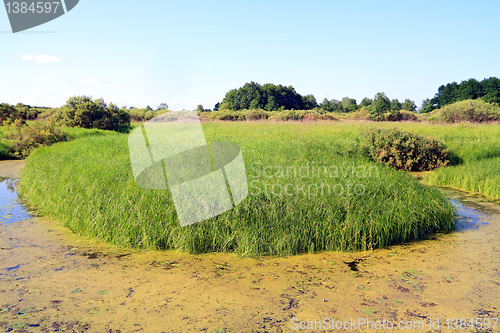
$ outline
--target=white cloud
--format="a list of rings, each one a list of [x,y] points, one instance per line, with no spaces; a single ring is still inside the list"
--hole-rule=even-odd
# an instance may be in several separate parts
[[[41,77],[37,77],[39,78],[34,78],[33,81],[38,82],[46,82],[47,80],[47,78]]]
[[[93,84],[101,83],[102,81],[100,79],[96,78],[92,78],[90,79],[81,79],[77,81],[78,83]]]
[[[46,55],[36,55],[22,54],[21,59],[25,61],[29,61],[37,63],[58,63],[62,61],[62,59],[54,56]]]

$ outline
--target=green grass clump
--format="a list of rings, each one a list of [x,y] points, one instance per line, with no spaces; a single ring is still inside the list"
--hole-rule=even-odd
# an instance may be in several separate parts
[[[176,249],[193,253],[220,251],[251,255],[288,255],[309,251],[332,250],[352,251],[375,248],[422,238],[431,233],[452,231],[454,224],[454,209],[440,191],[421,184],[408,174],[371,161],[363,156],[359,135],[361,127],[350,124],[300,123],[203,123],[207,141],[228,141],[240,145],[244,157],[249,185],[249,195],[242,203],[232,210],[212,219],[186,227],[180,227],[169,191],[140,189],[133,179],[128,153],[127,136],[122,134],[86,137],[36,150],[27,160],[20,182],[21,197],[39,212],[62,222],[76,233],[105,240],[122,246],[159,249]]]
[[[424,176],[424,180],[430,184],[448,186],[480,194],[484,196],[500,199],[500,157],[484,159],[462,165],[449,167],[438,170],[430,174]]]

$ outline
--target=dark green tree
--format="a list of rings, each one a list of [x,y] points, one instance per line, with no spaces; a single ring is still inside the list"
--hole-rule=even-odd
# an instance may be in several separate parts
[[[297,93],[292,86],[275,85],[270,83],[262,85],[255,82],[250,82],[237,89],[230,90],[224,98],[220,106],[220,109],[226,108],[232,110],[255,109],[264,109],[270,111],[274,111],[286,109],[289,110],[296,110],[313,108],[317,106],[314,96],[310,95],[304,97]]]
[[[374,120],[380,120],[383,118],[383,114],[390,111],[391,107],[391,103],[390,99],[386,96],[384,92],[380,92],[375,95],[375,96],[371,107],[369,108],[370,112],[373,116]]]
[[[369,98],[365,97],[365,99],[364,97],[360,104],[360,107],[367,107],[371,105],[372,104],[372,100]]]
[[[500,80],[494,76],[479,82],[475,79],[471,79],[463,81],[459,84],[454,82],[443,85],[438,88],[438,91],[432,99],[427,109],[436,109],[455,102],[470,99],[476,99],[481,98],[487,102],[500,103]]]
[[[343,107],[341,102],[335,99],[329,100],[326,98],[325,98],[319,107],[323,110],[329,112],[344,112]]]
[[[433,104],[431,99],[426,99],[422,101],[422,105],[420,111],[420,113],[426,113],[430,112],[435,108]]]
[[[417,107],[414,101],[409,99],[405,99],[405,100],[402,104],[401,108],[404,110],[415,112],[417,108]]]
[[[392,99],[390,105],[390,110],[393,111],[398,111],[402,109],[402,105],[399,101],[398,99]]]
[[[130,115],[124,110],[119,108],[111,102],[108,106],[103,99],[91,100],[93,98],[86,96],[76,96],[70,98],[63,107],[59,108],[54,114],[55,118],[60,122],[71,127],[94,128],[118,131],[127,131],[130,127]]]
[[[315,108],[319,106],[314,95],[310,94],[302,97],[303,101],[304,109],[309,110]]]
[[[344,97],[341,102],[343,112],[353,112],[357,110],[357,104],[356,100],[348,97]]]

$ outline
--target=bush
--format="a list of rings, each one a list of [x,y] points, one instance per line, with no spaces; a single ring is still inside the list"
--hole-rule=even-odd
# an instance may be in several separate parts
[[[112,103],[108,105],[101,99],[93,100],[87,96],[76,96],[70,98],[64,106],[56,110],[53,115],[58,123],[71,127],[94,128],[106,130],[111,130],[121,132],[127,132],[130,128],[130,115],[122,109],[120,109]]]
[[[214,120],[233,121],[244,120],[244,116],[242,112],[233,111],[229,110],[223,110],[214,112],[210,115],[210,119]]]
[[[384,163],[394,168],[409,171],[417,171],[430,170],[447,165],[453,160],[457,162],[448,149],[439,141],[394,128],[395,129],[375,129],[371,130],[365,134],[365,144],[364,149],[371,159]]]
[[[480,99],[474,100],[466,100],[447,105],[439,109],[433,111],[430,115],[429,120],[431,121],[440,122],[455,123],[467,121],[468,122],[476,122],[480,123],[483,122],[500,121],[500,108],[498,105],[486,102]]]
[[[252,110],[247,110],[243,112],[245,120],[255,120],[268,119],[269,115],[266,111],[258,109],[254,109]]]
[[[18,113],[16,109],[12,106],[9,104],[5,103],[1,103],[0,106],[0,124],[8,120],[14,120],[18,118]]]
[[[345,119],[356,120],[373,120],[372,115],[368,109],[368,108],[363,106],[358,110],[354,112],[346,113],[344,116]]]
[[[322,113],[324,114],[320,114],[320,119],[323,120],[338,120],[338,118],[334,115],[331,113]]]
[[[66,133],[62,132],[60,128],[51,122],[43,122],[37,121],[32,125],[28,125],[19,120],[17,120],[12,123],[5,123],[4,131],[4,138],[9,142],[9,155],[21,158],[27,157],[33,149],[43,146],[47,146],[60,141],[66,141],[70,138]]]
[[[297,117],[296,111],[292,110],[288,110],[286,111],[277,111],[271,112],[271,116],[267,119],[271,120],[284,121],[294,120],[298,120],[298,115]]]
[[[294,120],[297,121],[299,120],[304,121],[329,120],[338,120],[338,118],[333,114],[329,112],[320,113],[315,110],[299,110],[297,111],[293,110],[284,111],[276,112],[269,119],[284,121]]]
[[[10,156],[9,146],[6,144],[2,142],[0,142],[0,160],[3,160],[12,158],[11,154]]]
[[[404,110],[401,110],[396,113],[391,113],[383,120],[390,121],[418,121],[418,119],[415,113],[413,112],[408,111]]]
[[[37,119],[38,115],[47,109],[45,108],[41,108],[31,107],[30,105],[26,105],[22,103],[17,103],[15,107],[17,111],[18,115],[18,119],[28,120],[32,120]]]

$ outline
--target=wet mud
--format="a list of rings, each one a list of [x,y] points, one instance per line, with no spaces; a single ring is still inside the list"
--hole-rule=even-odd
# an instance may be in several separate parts
[[[292,322],[321,321],[325,318],[341,321],[364,319],[375,321],[419,321],[425,324],[420,332],[449,332],[442,322],[448,319],[490,319],[491,327],[500,314],[500,211],[498,205],[461,197],[459,193],[450,193],[460,214],[457,231],[449,234],[438,234],[427,240],[371,251],[352,253],[326,252],[276,258],[248,258],[230,254],[189,255],[172,251],[141,251],[120,248],[75,236],[66,228],[52,221],[32,217],[18,202],[13,181],[5,180],[0,183],[0,331],[17,332],[292,332]],[[459,332],[492,332],[500,330],[500,322],[495,330],[469,326]],[[336,331],[372,332],[376,329],[357,328]],[[432,329],[430,324],[439,318],[441,323],[440,329]]]

